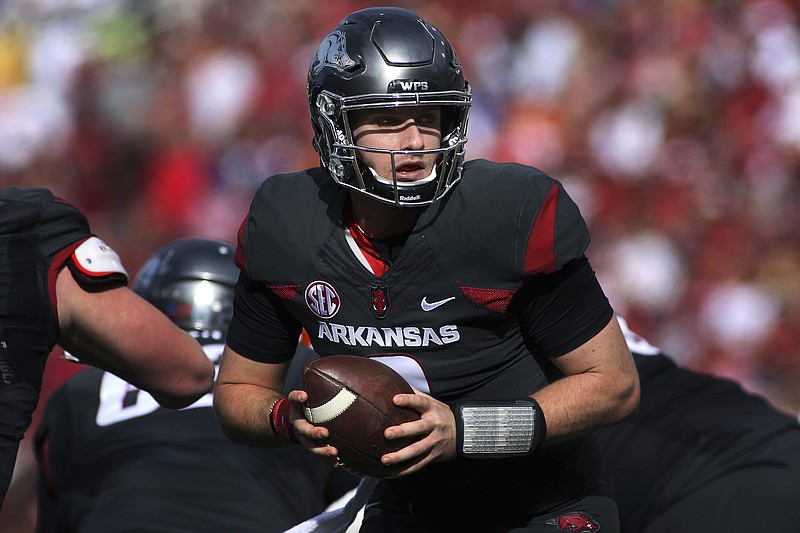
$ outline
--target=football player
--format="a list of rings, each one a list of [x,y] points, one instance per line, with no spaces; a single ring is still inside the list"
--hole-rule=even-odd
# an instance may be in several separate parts
[[[30,426],[41,389],[45,360],[56,343],[80,357],[82,361],[109,370],[150,392],[159,403],[172,408],[185,407],[210,390],[213,380],[213,367],[195,341],[127,287],[127,275],[118,255],[105,243],[92,233],[87,220],[81,212],[47,190],[11,187],[0,190],[0,377],[0,507],[12,476],[20,440]],[[171,353],[173,357],[163,358],[165,352]]]
[[[254,198],[239,233],[237,261],[242,270],[215,394],[215,407],[225,432],[235,441],[270,447],[297,441],[331,464],[337,464],[337,449],[325,444],[328,430],[306,423],[301,410],[307,393],[297,389],[283,397],[284,376],[303,328],[319,355],[350,354],[385,358],[416,387],[418,394],[395,395],[394,403],[419,410],[422,419],[386,429],[386,438],[414,437],[417,442],[381,459],[394,469],[391,478],[379,481],[365,509],[362,531],[483,530],[549,531],[571,523],[608,532],[618,529],[617,507],[599,474],[598,450],[591,431],[623,420],[635,411],[640,393],[636,370],[617,321],[587,259],[588,227],[559,182],[531,166],[464,159],[471,94],[456,53],[443,33],[411,11],[395,8],[370,8],[350,14],[321,42],[309,69],[307,91],[319,167],[267,178]]]
[[[108,372],[89,367],[51,394],[36,436],[36,454],[41,467],[37,532],[149,531],[153,533],[173,531],[210,532],[280,532],[317,513],[356,484],[357,479],[341,469],[332,470],[312,458],[309,452],[299,446],[270,451],[234,444],[222,434],[212,408],[212,392],[180,411],[161,408],[151,395]],[[238,275],[232,245],[213,239],[185,238],[165,246],[147,260],[131,288],[199,342],[211,362],[218,363],[232,310],[234,287]],[[301,365],[312,352],[301,346],[295,361]],[[298,373],[293,370],[289,377],[297,380]],[[168,358],[173,355],[166,350],[161,356]]]
[[[603,451],[603,476],[612,487],[619,506],[622,531],[628,533],[704,533],[710,531],[745,533],[768,530],[795,531],[800,524],[800,507],[796,504],[800,489],[800,427],[796,419],[780,412],[759,396],[749,393],[734,382],[680,367],[659,349],[628,330],[625,322],[621,321],[640,376],[641,400],[638,412],[624,422],[598,432]]]

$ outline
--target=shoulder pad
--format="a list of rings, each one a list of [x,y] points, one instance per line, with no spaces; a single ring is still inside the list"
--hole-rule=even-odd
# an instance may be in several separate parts
[[[92,236],[79,245],[72,254],[70,262],[73,272],[83,280],[91,283],[114,280],[119,280],[127,285],[128,275],[119,256],[113,249],[96,236]]]

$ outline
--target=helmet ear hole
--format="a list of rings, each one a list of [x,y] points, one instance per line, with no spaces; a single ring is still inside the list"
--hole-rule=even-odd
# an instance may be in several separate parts
[[[443,196],[460,178],[464,158],[468,117],[471,100],[470,88],[464,78],[456,52],[444,35],[414,12],[399,8],[367,8],[348,15],[320,44],[309,68],[307,87],[308,102],[314,136],[313,144],[320,157],[321,164],[338,184],[395,206],[417,206],[428,205]],[[395,179],[377,179],[358,165],[358,154],[366,150],[354,142],[347,118],[350,112],[363,109],[396,108],[405,106],[439,106],[443,109],[442,142],[439,147],[412,151],[419,155],[437,154],[437,166],[433,174],[435,182],[399,182]],[[393,158],[410,151],[387,151]]]

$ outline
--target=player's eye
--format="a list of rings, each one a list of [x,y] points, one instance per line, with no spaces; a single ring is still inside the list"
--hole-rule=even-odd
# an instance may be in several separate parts
[[[430,126],[434,125],[438,123],[438,117],[435,113],[430,113],[421,116],[417,118],[417,122],[421,125]]]
[[[401,119],[395,116],[380,116],[375,119],[375,124],[382,127],[390,127],[397,126],[401,124]]]

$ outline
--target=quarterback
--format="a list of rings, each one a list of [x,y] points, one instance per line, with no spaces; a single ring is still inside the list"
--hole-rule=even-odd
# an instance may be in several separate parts
[[[616,506],[600,476],[594,430],[623,420],[636,410],[639,394],[636,370],[613,312],[585,255],[590,236],[580,212],[558,181],[531,167],[478,160],[464,162],[471,93],[455,51],[445,36],[411,10],[372,7],[348,15],[321,43],[309,67],[307,90],[315,147],[322,163],[316,168],[267,178],[255,196],[239,233],[236,259],[241,271],[215,396],[215,407],[226,435],[237,441],[268,447],[298,441],[322,459],[338,466],[337,450],[325,442],[328,430],[306,423],[301,410],[307,393],[296,389],[283,396],[283,378],[302,330],[320,355],[351,354],[388,360],[416,388],[416,394],[396,394],[394,403],[419,410],[421,419],[386,429],[386,438],[414,437],[415,443],[381,458],[393,471],[391,478],[379,482],[365,508],[361,531],[480,530],[552,531],[574,519],[607,532],[619,528]]]

